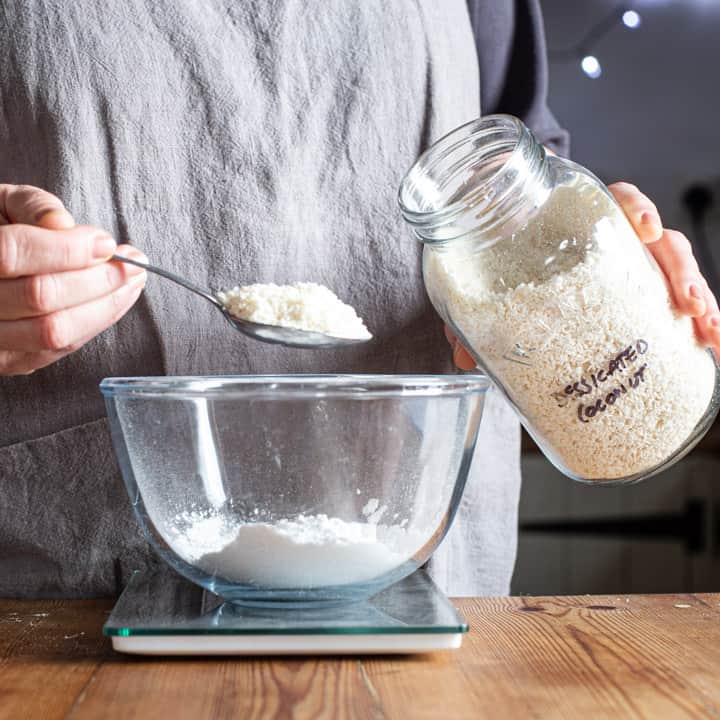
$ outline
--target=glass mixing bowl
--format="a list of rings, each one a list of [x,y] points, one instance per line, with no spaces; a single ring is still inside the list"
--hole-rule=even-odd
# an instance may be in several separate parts
[[[483,376],[280,375],[276,376],[113,378],[102,381],[113,441],[131,501],[147,537],[167,563],[191,580],[232,602],[293,606],[363,600],[399,580],[424,564],[448,531],[461,498],[476,441],[488,380]]]

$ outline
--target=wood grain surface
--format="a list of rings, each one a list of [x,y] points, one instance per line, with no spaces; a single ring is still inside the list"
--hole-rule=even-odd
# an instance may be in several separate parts
[[[306,659],[145,659],[115,654],[100,629],[112,605],[111,601],[0,601],[0,719],[119,718],[225,719],[384,718],[440,719],[445,718],[653,718],[720,718],[720,594],[699,595],[530,597],[466,599],[455,601],[472,625],[461,650],[422,656]]]

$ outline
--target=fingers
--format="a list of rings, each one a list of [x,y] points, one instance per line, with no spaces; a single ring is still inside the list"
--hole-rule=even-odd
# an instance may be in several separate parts
[[[689,241],[682,233],[674,230],[664,230],[659,240],[648,245],[649,250],[668,279],[674,303],[680,312],[693,318],[698,339],[703,343],[720,351],[720,314],[717,301],[704,278],[700,272]]]
[[[706,282],[703,279],[702,288],[703,297],[707,308],[705,313],[701,316],[694,319],[696,333],[701,342],[710,346],[715,350],[716,354],[720,355],[720,313],[718,310],[718,303]]]
[[[10,376],[15,375],[27,375],[54,363],[78,350],[95,336],[89,335],[71,346],[59,351],[23,352],[0,351],[0,375]]]
[[[108,233],[90,226],[76,227],[72,216],[57,197],[41,189],[26,185],[0,184],[0,375],[26,374],[45,366],[76,350],[122,317],[138,298],[145,284],[145,272],[134,266],[106,261],[116,251],[116,243]],[[146,260],[142,253],[128,246],[123,248],[124,253],[139,260]]]
[[[17,352],[0,350],[0,375],[27,375],[54,363],[80,349],[98,334],[91,332],[66,348],[58,351],[26,351]]]
[[[108,233],[92,226],[78,226],[64,230],[51,230],[20,224],[12,224],[0,227],[0,279],[13,278],[28,275],[35,275],[79,269],[107,260],[116,250],[116,243]]]
[[[52,352],[48,351],[40,353],[34,352],[22,352],[0,351],[0,376],[5,376],[28,375],[55,362],[71,353],[69,351]]]
[[[69,346],[56,351],[52,350],[36,351],[6,351],[0,350],[0,375],[27,375],[47,366],[80,349],[99,333],[93,328]],[[131,297],[128,307],[130,309],[141,293],[144,286],[144,280]]]
[[[659,240],[648,245],[648,249],[669,281],[675,306],[684,314],[694,317],[702,316],[708,310],[708,295],[707,286],[700,272],[689,242],[682,233],[672,230],[664,230]]]
[[[92,333],[85,336],[66,348],[58,351],[22,352],[0,351],[0,375],[27,375],[54,363],[82,348],[99,333]]]
[[[476,369],[477,365],[467,350],[458,342],[453,351],[453,359],[455,364],[459,369],[468,371]]]
[[[681,313],[693,317],[697,336],[700,341],[712,347],[720,355],[720,314],[717,301],[700,272],[689,242],[683,234],[677,231],[664,229],[656,207],[636,186],[621,182],[609,186],[610,191],[622,208],[640,239],[645,243],[668,280],[674,304]]]
[[[133,277],[145,273],[142,269],[126,263],[109,261],[86,269],[40,275],[35,275],[0,281],[0,320],[12,320],[39,316],[79,305],[104,296],[118,289]],[[147,258],[140,251],[126,244],[117,250],[131,258],[146,262]]]
[[[474,360],[469,353],[459,341],[453,332],[448,326],[444,326],[445,335],[453,351],[453,361],[458,368],[464,370],[473,370],[477,368],[477,366]]]
[[[694,318],[695,329],[698,340],[720,352],[720,313],[718,309],[718,302],[700,272],[689,242],[682,233],[672,230],[664,230],[660,239],[647,247],[668,279],[674,303],[680,312]]]
[[[54,230],[73,228],[75,222],[58,197],[39,188],[27,185],[16,185],[0,184],[0,225],[14,223],[35,225]]]
[[[638,190],[636,186],[623,182],[618,182],[607,187],[625,213],[641,241],[645,243],[652,243],[659,240],[663,231],[662,223],[657,209],[650,199]]]
[[[87,338],[93,337],[112,325],[126,313],[138,298],[144,286],[146,278],[144,273],[132,278],[118,289],[108,295],[72,308],[62,310],[35,318],[5,321],[0,321],[0,350],[10,350],[22,352],[39,351],[71,351]]]

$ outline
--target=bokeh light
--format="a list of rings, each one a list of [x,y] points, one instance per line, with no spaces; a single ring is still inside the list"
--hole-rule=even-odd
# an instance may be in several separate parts
[[[623,13],[622,17],[622,21],[625,26],[631,29],[635,29],[640,25],[641,21],[641,17],[636,11],[632,10],[628,10]]]
[[[601,76],[602,70],[598,59],[592,55],[587,55],[581,59],[581,67],[584,73],[589,77],[595,79]]]

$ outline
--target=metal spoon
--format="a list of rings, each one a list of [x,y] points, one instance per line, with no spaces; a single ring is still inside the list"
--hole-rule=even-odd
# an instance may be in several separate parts
[[[299,348],[324,348],[337,347],[357,344],[365,342],[371,338],[348,338],[332,336],[321,332],[308,331],[296,328],[256,323],[232,315],[219,300],[212,293],[173,273],[158,267],[118,255],[113,255],[112,259],[137,266],[170,280],[195,293],[214,305],[235,329],[250,337],[263,342]]]

